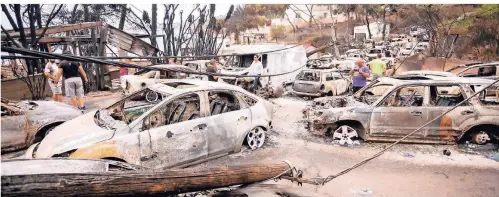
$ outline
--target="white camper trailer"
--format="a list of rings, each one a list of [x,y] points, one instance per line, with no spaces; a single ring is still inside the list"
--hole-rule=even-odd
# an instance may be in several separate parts
[[[240,54],[246,54],[248,55],[235,56],[227,61],[227,66],[222,69],[220,73],[227,74],[247,75],[249,66],[252,65],[254,54],[260,54],[262,57],[261,61],[264,69],[262,75],[284,73],[296,70],[296,71],[283,75],[268,77],[261,77],[260,79],[262,86],[266,86],[270,82],[273,84],[288,84],[293,82],[297,74],[305,67],[307,60],[306,53],[306,49],[302,46],[275,44],[271,44],[267,45],[234,45],[224,48],[221,52],[221,54],[226,55],[231,54],[235,55]],[[235,77],[220,77],[221,80],[228,82],[235,80]],[[262,53],[267,51],[274,51],[276,52]]]

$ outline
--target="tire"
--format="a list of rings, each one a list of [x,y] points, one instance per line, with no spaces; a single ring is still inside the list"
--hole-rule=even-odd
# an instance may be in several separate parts
[[[358,143],[359,136],[359,132],[357,128],[347,125],[342,125],[337,128],[337,129],[333,131],[333,142],[336,142],[340,144],[341,145],[350,145]]]
[[[259,127],[256,127],[251,130],[248,133],[245,138],[246,143],[251,150],[255,150],[262,147],[265,142],[266,134],[263,128]]]

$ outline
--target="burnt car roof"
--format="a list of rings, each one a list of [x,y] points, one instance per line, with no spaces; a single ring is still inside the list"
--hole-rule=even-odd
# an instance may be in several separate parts
[[[200,91],[204,90],[217,89],[226,89],[230,90],[246,92],[245,90],[239,87],[224,83],[198,80],[180,79],[177,80],[173,79],[174,80],[169,80],[166,82],[155,84],[149,87],[149,88],[162,93],[171,94],[179,94],[187,92]],[[189,88],[179,89],[166,85],[170,83],[183,83],[187,85],[193,85],[193,87]]]
[[[405,80],[402,78],[403,79],[392,78],[389,82],[393,83],[408,84],[420,84],[424,85],[435,84],[490,84],[494,82],[494,80],[488,79],[475,78],[453,77],[444,77],[428,76],[424,76],[429,78],[425,80],[409,79]],[[379,79],[379,80],[388,81],[388,77],[384,77]]]

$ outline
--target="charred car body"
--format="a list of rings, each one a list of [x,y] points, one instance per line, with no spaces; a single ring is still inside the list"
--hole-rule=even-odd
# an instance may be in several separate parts
[[[315,100],[312,107],[303,111],[304,116],[307,120],[306,128],[312,133],[320,135],[332,135],[335,141],[351,144],[358,139],[369,141],[383,141],[387,142],[396,141],[454,106],[493,81],[485,79],[470,79],[455,77],[444,77],[427,80],[402,80],[390,78],[380,78],[357,92],[353,96],[343,97],[322,98]],[[449,113],[433,122],[405,140],[403,142],[452,144],[464,139],[468,139],[478,144],[483,144],[491,140],[495,142],[499,141],[499,98],[495,95],[497,86],[488,89],[479,96],[471,98],[467,103],[458,107]]]
[[[125,95],[127,95],[131,93],[139,90],[154,84],[167,81],[169,79],[175,79],[196,78],[200,76],[194,75],[190,75],[186,73],[178,72],[174,72],[154,70],[144,70],[136,73],[132,75],[128,75],[122,76],[120,78],[121,87]],[[150,68],[160,68],[180,70],[181,71],[193,72],[198,71],[186,66],[173,64],[167,64],[163,65],[155,65]],[[208,78],[203,78],[206,80]]]
[[[10,105],[6,102],[2,102],[1,132],[2,144],[1,152],[4,153],[13,151],[29,147],[33,143],[41,141],[49,132],[59,125],[66,121],[77,117],[81,115],[80,111],[72,106],[58,102],[46,101],[26,101],[17,103],[14,105]]]
[[[459,66],[455,67],[446,71],[449,72],[455,71],[458,69],[463,69],[456,73],[457,76],[468,77],[474,77],[490,79],[498,79],[499,77],[499,62],[492,62],[488,63],[476,64],[471,64]]]
[[[148,167],[170,167],[186,165],[207,160],[240,151],[243,143],[254,149],[261,147],[265,140],[265,131],[271,127],[272,104],[238,87],[226,84],[196,80],[179,80],[161,84],[156,84],[132,94],[124,98],[107,108],[91,112],[63,124],[56,128],[40,143],[35,144],[28,149],[25,156],[31,158],[69,157],[74,158],[99,159],[111,159]]]
[[[305,69],[300,72],[297,76],[292,86],[293,90],[292,93],[296,95],[303,96],[309,96],[318,97],[326,95],[330,96],[334,96],[343,94],[348,92],[350,88],[351,83],[348,77],[344,77],[337,69],[328,69],[324,70],[318,69]]]

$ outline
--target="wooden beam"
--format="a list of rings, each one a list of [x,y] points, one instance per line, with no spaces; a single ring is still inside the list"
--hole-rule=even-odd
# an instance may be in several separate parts
[[[45,35],[53,34],[75,30],[79,30],[97,27],[102,26],[102,22],[84,22],[86,23],[72,24],[66,25],[54,26],[48,27],[48,28],[45,33]],[[16,37],[20,37],[20,33],[13,30],[8,30],[7,32],[9,33],[11,37],[16,38]],[[36,36],[40,36],[43,31],[43,27],[42,29],[37,29],[36,32]],[[30,34],[30,30],[31,29],[28,28],[24,29],[26,35]],[[2,39],[6,39],[6,34],[2,33]]]
[[[199,168],[190,168],[177,170],[157,171],[108,172],[104,173],[39,174],[35,175],[1,176],[1,194],[7,196],[54,196],[52,197],[64,196],[161,196],[212,189],[244,184],[249,184],[268,180],[284,174],[289,176],[290,166],[285,162],[273,162],[271,163],[250,164],[244,165],[218,167],[205,169]]]

